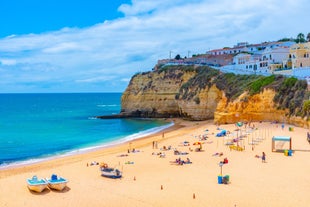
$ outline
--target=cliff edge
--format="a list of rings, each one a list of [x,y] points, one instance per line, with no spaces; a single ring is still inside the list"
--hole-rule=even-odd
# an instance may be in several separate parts
[[[268,77],[256,75],[237,75],[229,73],[224,73],[206,66],[166,66],[157,70],[134,75],[122,96],[121,102],[122,106],[120,116],[129,117],[164,118],[178,117],[191,120],[201,120],[214,119],[214,122],[219,124],[226,123],[234,123],[238,121],[267,121],[284,122],[304,127],[309,127],[308,114],[310,108],[310,104],[307,98],[310,94],[307,90],[307,82],[293,78],[287,78],[273,75]]]

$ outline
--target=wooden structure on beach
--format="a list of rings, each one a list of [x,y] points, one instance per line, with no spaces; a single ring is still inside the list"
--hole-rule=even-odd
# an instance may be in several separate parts
[[[286,149],[276,149],[275,143],[278,141],[285,142],[289,142],[289,149],[286,150],[293,150],[292,149],[292,138],[289,136],[273,136],[272,141],[272,152],[281,151],[285,150]]]

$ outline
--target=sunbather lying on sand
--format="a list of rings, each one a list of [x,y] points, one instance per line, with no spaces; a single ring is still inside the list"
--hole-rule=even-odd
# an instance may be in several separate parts
[[[174,155],[187,155],[189,153],[187,152],[183,152],[176,150],[174,151]]]
[[[185,164],[192,164],[192,163],[189,158],[185,159],[187,160],[185,161],[180,158],[176,159],[175,161],[171,161],[172,164],[182,165]]]
[[[223,155],[223,152],[218,153],[217,151],[216,153],[211,156],[219,156],[219,157]]]

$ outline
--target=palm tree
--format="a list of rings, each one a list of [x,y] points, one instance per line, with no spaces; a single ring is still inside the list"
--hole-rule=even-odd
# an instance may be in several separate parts
[[[310,33],[308,33],[307,36],[307,41],[310,42]]]
[[[299,33],[297,36],[296,41],[298,43],[302,43],[306,41],[305,39],[305,35],[303,33]]]

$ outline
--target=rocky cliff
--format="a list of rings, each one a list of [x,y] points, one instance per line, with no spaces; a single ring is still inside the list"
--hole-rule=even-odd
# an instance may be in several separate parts
[[[297,80],[288,80],[283,77],[270,77],[237,75],[229,74],[223,74],[216,70],[205,67],[181,66],[171,66],[153,71],[134,75],[122,96],[122,109],[120,115],[124,116],[161,118],[176,117],[180,117],[191,120],[201,120],[214,119],[214,123],[234,123],[238,121],[272,121],[285,122],[305,127],[309,126],[306,111],[302,108],[307,94],[306,84]]]

